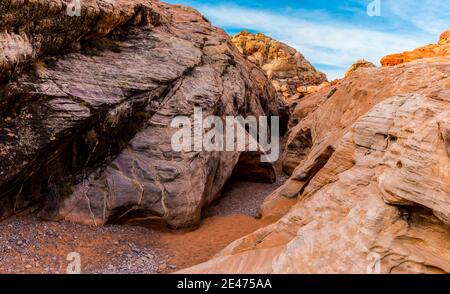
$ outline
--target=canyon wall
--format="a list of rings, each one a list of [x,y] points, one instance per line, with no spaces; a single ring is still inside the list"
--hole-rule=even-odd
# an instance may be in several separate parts
[[[204,115],[277,116],[280,107],[275,90],[262,71],[242,56],[224,31],[215,27],[193,8],[166,4],[157,1],[119,0],[112,2],[104,0],[83,1],[79,16],[70,16],[67,11],[69,1],[59,0],[19,1],[0,2],[0,46],[2,54],[0,58],[0,217],[5,218],[30,206],[38,204],[42,218],[54,220],[68,220],[85,224],[100,225],[110,222],[147,220],[165,223],[175,228],[195,226],[200,222],[202,208],[216,198],[239,160],[241,152],[173,152],[170,139],[177,129],[170,127],[172,118],[180,115],[191,116],[195,107],[202,107]]]
[[[363,60],[354,64],[342,79],[330,83],[295,49],[261,34],[240,33],[232,39],[192,8],[142,0],[85,0],[79,16],[69,16],[67,0],[11,0],[0,4],[0,85],[0,220],[32,207],[44,219],[69,221],[98,226],[110,223],[137,222],[158,222],[176,228],[192,228],[200,223],[203,209],[219,196],[222,188],[231,175],[272,182],[275,174],[271,165],[262,165],[249,153],[198,150],[175,152],[170,141],[177,129],[170,126],[175,116],[192,116],[195,107],[202,108],[204,116],[279,116],[289,128],[281,164],[290,178],[264,201],[259,214],[269,225],[232,243],[210,261],[182,271],[186,273],[450,273],[450,77],[449,30],[440,36],[438,43],[383,58],[381,69]],[[287,125],[286,103],[292,111]]]
[[[292,174],[289,180],[269,197],[261,208],[262,218],[280,220],[232,243],[213,259],[205,263],[183,271],[190,273],[450,273],[450,267],[450,101],[450,56],[442,50],[443,53],[381,68],[362,67],[349,73],[347,77],[302,99],[293,114],[299,122],[290,132],[284,165]],[[291,208],[281,205],[290,199],[297,202]]]

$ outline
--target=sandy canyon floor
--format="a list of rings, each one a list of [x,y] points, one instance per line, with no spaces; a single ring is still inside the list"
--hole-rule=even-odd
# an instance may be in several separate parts
[[[207,261],[231,242],[260,228],[269,224],[267,220],[260,220],[255,217],[259,206],[265,198],[285,181],[285,177],[278,169],[277,182],[273,184],[266,184],[231,181],[224,187],[223,196],[205,211],[205,218],[199,227],[193,231],[178,232],[150,224],[146,226],[118,225],[109,225],[102,227],[85,226],[66,222],[45,222],[29,213],[12,218],[0,223],[0,273],[51,273],[60,274],[65,273],[68,265],[67,255],[72,252],[80,253],[82,273],[169,273]]]

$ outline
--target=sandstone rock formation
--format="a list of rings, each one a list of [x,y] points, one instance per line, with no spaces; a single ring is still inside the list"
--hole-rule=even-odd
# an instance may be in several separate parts
[[[415,60],[434,57],[446,57],[450,56],[450,30],[449,30],[442,33],[439,39],[437,44],[432,44],[421,47],[414,50],[396,54],[389,55],[382,58],[380,62],[383,66],[392,66],[408,62]]]
[[[306,60],[302,54],[291,47],[285,44],[272,39],[262,34],[254,34],[244,31],[233,37],[232,41],[247,58],[265,71],[268,77],[273,83],[278,93],[282,95],[287,101],[294,100],[298,97],[297,87],[305,86],[317,86],[326,81],[326,75],[318,71]]]
[[[195,107],[202,107],[204,115],[286,116],[283,102],[277,100],[280,93],[293,109],[282,166],[292,177],[267,198],[259,211],[263,222],[272,224],[233,242],[213,259],[182,272],[198,273],[450,273],[450,79],[449,32],[443,32],[438,43],[383,59],[381,69],[362,61],[353,66],[344,79],[329,83],[294,49],[260,34],[241,33],[232,40],[192,8],[144,0],[84,0],[79,16],[67,15],[67,0],[11,0],[0,2],[0,72],[0,220],[37,203],[42,217],[54,220],[68,220],[91,225],[131,221],[158,221],[176,228],[196,226],[200,221],[202,209],[215,199],[230,176],[272,183],[275,175],[273,167],[255,160],[260,153],[191,151],[175,152],[170,145],[175,129],[169,126],[176,115],[191,116]]]
[[[191,116],[195,106],[203,109],[204,115],[278,115],[278,104],[275,90],[262,71],[243,57],[223,31],[214,27],[201,15],[191,8],[165,4],[157,1],[119,0],[112,2],[104,0],[83,1],[80,16],[68,16],[66,0],[19,1],[0,2],[0,27],[7,31],[0,33],[0,77],[3,85],[0,89],[0,217],[5,217],[31,204],[44,201],[45,209],[40,213],[45,218],[66,220],[96,225],[127,220],[151,220],[162,221],[174,227],[194,226],[199,222],[202,208],[215,198],[239,161],[240,152],[174,152],[171,147],[171,135],[177,130],[170,127],[171,119],[178,115]]]
[[[367,68],[374,67],[376,66],[372,63],[368,61],[364,60],[359,60],[352,64],[351,67],[346,71],[345,76],[346,77],[347,77],[355,71],[359,69],[360,68]]]
[[[448,31],[445,31],[440,35],[438,43],[440,45],[445,45],[450,43],[450,30],[446,30]]]
[[[305,113],[299,103],[294,114],[299,120],[298,125],[290,131],[287,155],[284,164],[292,173],[291,178],[267,199],[261,210],[264,219],[285,213],[279,221],[232,243],[211,261],[183,271],[193,273],[430,273],[450,273],[450,143],[449,139],[450,113],[450,61],[440,58],[428,58],[394,66],[379,68],[361,68],[336,84],[322,89],[302,99],[309,108]],[[279,209],[280,203],[290,198],[299,200],[289,211]]]

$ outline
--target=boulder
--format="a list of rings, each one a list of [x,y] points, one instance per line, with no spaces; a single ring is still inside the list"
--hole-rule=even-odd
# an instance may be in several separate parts
[[[45,219],[71,221],[98,226],[111,222],[140,221],[144,220],[161,222],[176,228],[195,226],[200,221],[202,209],[216,197],[239,161],[241,152],[173,151],[171,144],[172,135],[178,130],[169,126],[175,116],[192,116],[195,107],[202,108],[204,116],[277,116],[280,107],[275,90],[262,71],[242,56],[224,31],[217,28],[192,8],[153,1],[129,0],[103,1],[82,1],[80,16],[68,16],[66,0],[43,0],[28,2],[13,0],[0,4],[0,25],[7,31],[0,34],[0,47],[5,48],[0,65],[0,75],[3,85],[0,89],[0,216],[4,218],[36,203],[43,205],[40,215]]]
[[[376,67],[374,64],[368,61],[362,59],[357,61],[353,64],[350,67],[346,72],[345,75],[345,77],[347,77],[355,71],[359,69],[360,68],[365,68]]]

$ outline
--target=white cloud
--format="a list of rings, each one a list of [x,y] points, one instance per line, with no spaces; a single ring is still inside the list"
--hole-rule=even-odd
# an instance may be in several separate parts
[[[381,9],[388,14],[392,14],[392,16],[397,17],[410,24],[418,30],[421,30],[430,34],[437,35],[443,31],[450,28],[450,2],[447,0],[422,0],[418,1],[404,0],[387,0],[381,3],[384,7]]]
[[[320,64],[334,66],[333,70],[323,70],[331,79],[344,74],[345,69],[355,61],[362,58],[378,64],[381,57],[389,54],[413,49],[426,43],[423,32],[413,31],[407,35],[396,32],[387,32],[379,31],[353,23],[345,23],[336,21],[329,17],[312,18],[307,15],[308,11],[293,14],[289,13],[272,12],[268,10],[247,8],[234,5],[216,4],[195,5],[199,10],[216,25],[225,29],[242,28],[261,32],[296,48],[309,60],[314,64]],[[338,72],[336,68],[343,68]],[[433,15],[430,11],[427,15]]]

